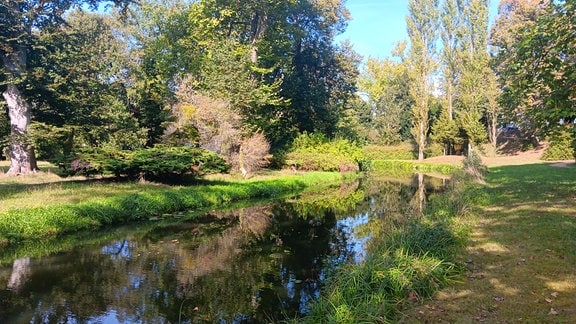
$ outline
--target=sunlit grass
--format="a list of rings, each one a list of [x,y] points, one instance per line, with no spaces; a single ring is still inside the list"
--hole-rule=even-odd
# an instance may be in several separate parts
[[[467,273],[462,282],[442,291],[434,300],[407,313],[406,321],[439,322],[467,322],[480,321],[491,322],[570,323],[576,316],[576,169],[556,167],[545,164],[499,167],[490,169],[484,193],[490,198],[488,204],[477,204],[474,211],[478,218],[469,246],[460,259],[470,261],[466,264]]]
[[[74,181],[65,181],[65,179],[32,179],[37,176],[21,177],[20,183],[18,177],[4,177],[0,179],[0,245],[12,244],[23,240],[48,238],[83,230],[99,228],[104,225],[118,224],[155,218],[185,210],[192,210],[213,207],[225,207],[231,203],[246,200],[278,197],[288,194],[299,193],[306,189],[338,183],[342,180],[342,174],[336,173],[313,172],[302,174],[280,174],[247,180],[239,179],[220,179],[204,180],[194,185],[186,186],[171,186],[148,183],[121,182],[117,183],[108,180]]]
[[[456,170],[460,169],[462,167],[458,165],[431,163],[424,163],[416,161],[406,160],[373,160],[370,167],[373,172],[394,175],[402,175],[418,173],[427,173],[445,175],[449,175]]]

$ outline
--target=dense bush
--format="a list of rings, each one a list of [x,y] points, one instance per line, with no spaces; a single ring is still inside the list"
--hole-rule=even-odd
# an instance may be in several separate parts
[[[117,176],[127,176],[133,178],[137,176],[155,180],[172,180],[186,174],[194,176],[205,174],[227,172],[230,168],[221,157],[214,153],[200,148],[182,146],[178,147],[156,146],[158,147],[128,151],[96,149],[83,151],[67,166],[70,171],[87,175],[98,173],[107,174],[113,174]]]
[[[543,160],[549,161],[560,160],[567,160],[574,159],[573,137],[569,131],[563,130],[554,133],[550,138],[550,143],[548,147],[543,154],[541,158]]]
[[[329,140],[321,134],[310,134],[304,133],[295,139],[290,152],[285,155],[285,163],[289,166],[299,170],[338,171],[344,172],[353,171],[358,171],[364,159],[362,149],[354,143],[344,139]]]
[[[368,145],[363,148],[363,153],[367,160],[412,160],[416,158],[415,150],[412,143],[406,142],[399,145],[391,146]]]
[[[425,157],[427,158],[444,155],[444,147],[441,143],[433,142],[429,142],[425,149]]]
[[[230,159],[228,162],[233,166],[233,170],[241,172],[244,177],[249,177],[256,171],[269,165],[271,157],[269,153],[270,149],[270,145],[263,133],[256,133],[243,139],[238,146],[237,151],[232,154]]]

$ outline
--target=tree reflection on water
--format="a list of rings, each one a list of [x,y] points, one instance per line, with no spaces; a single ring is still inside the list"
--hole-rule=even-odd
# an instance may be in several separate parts
[[[288,318],[296,318],[307,312],[309,302],[319,297],[328,269],[340,262],[362,262],[365,244],[375,232],[370,224],[375,222],[382,226],[382,219],[392,211],[400,213],[408,208],[414,195],[420,197],[422,190],[406,184],[398,184],[366,182],[362,184],[348,184],[338,188],[285,201],[221,212],[209,212],[200,222],[183,221],[121,236],[103,245],[78,246],[68,251],[40,258],[17,257],[11,266],[0,267],[0,323],[61,322],[71,323],[198,322],[253,323],[278,321]]]

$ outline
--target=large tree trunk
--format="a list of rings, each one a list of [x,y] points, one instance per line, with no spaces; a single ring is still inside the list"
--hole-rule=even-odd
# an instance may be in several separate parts
[[[258,51],[257,44],[265,32],[267,27],[268,16],[264,13],[255,12],[252,17],[251,23],[250,38],[250,59],[252,63],[257,63],[258,59]]]
[[[23,77],[26,67],[26,49],[22,46],[15,46],[12,51],[4,54],[2,58],[4,63],[4,66],[9,76],[9,81],[13,84],[9,84],[3,94],[3,96],[6,101],[8,108],[11,127],[10,143],[7,152],[11,162],[10,168],[7,174],[12,175],[26,174],[37,171],[37,166],[34,153],[34,149],[30,141],[28,134],[28,128],[30,124],[30,116],[31,106],[26,100],[22,92],[17,85],[18,79]]]

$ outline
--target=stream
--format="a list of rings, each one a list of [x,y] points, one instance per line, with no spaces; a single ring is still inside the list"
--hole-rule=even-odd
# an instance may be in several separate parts
[[[374,228],[385,228],[423,209],[428,194],[443,187],[438,180],[419,175],[409,179],[366,178],[322,191],[220,211],[205,211],[200,214],[182,214],[172,219],[133,225],[84,234],[80,237],[51,243],[46,242],[0,253],[0,323],[266,323],[299,318],[306,314],[310,303],[321,296],[322,285],[336,265],[346,262],[362,262]]]

